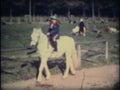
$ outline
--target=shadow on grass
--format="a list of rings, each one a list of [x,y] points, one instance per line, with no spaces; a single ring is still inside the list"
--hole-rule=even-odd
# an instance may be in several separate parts
[[[52,61],[48,61],[47,63],[49,70],[55,68],[57,66],[61,72],[63,74],[65,70],[66,66],[64,61],[62,60],[56,60]],[[41,64],[41,60],[40,57],[38,61],[33,60],[35,61],[31,62],[31,65],[36,68],[37,72],[36,73],[36,79],[38,77],[40,64]],[[45,71],[44,69],[43,74],[46,78],[46,76]]]

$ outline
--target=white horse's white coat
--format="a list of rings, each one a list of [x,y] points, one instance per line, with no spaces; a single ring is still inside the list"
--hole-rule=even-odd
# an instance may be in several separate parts
[[[72,29],[72,33],[78,33],[79,31],[79,26],[76,26],[76,27]]]
[[[58,58],[62,56],[64,54],[65,54],[66,60],[66,67],[63,78],[66,78],[68,75],[70,69],[73,75],[74,73],[75,75],[75,69],[74,60],[77,60],[77,55],[75,47],[75,43],[73,38],[66,36],[61,36],[59,40],[57,42],[58,48],[58,52],[54,53],[53,54],[53,49],[49,43],[48,44],[48,39],[46,35],[43,33],[41,28],[34,28],[32,34],[31,33],[31,38],[32,40],[30,45],[33,46],[31,45],[36,45],[37,43],[37,47],[38,51],[37,49],[40,59],[41,57],[41,64],[39,68],[39,74],[37,80],[37,81],[41,81],[42,79],[42,72],[44,68],[46,72],[46,79],[49,79],[50,77],[50,72],[48,67],[47,62],[49,58]]]
[[[110,33],[118,33],[120,31],[116,29],[117,28],[111,27],[110,28]]]

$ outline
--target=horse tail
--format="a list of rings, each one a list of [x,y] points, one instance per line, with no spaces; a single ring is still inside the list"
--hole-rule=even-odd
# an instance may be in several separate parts
[[[76,47],[74,42],[74,46],[72,52],[72,60],[74,68],[76,69],[80,68],[80,60],[78,60]]]

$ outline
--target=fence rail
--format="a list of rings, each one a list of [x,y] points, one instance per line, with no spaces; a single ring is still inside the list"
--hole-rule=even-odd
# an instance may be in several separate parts
[[[84,44],[97,43],[101,43],[105,44],[105,60],[108,65],[109,61],[109,58],[108,60],[109,54],[109,50],[108,41],[104,40],[101,40],[97,41],[90,41],[79,43],[81,42],[76,42],[78,49],[79,52],[78,53],[79,60],[83,59],[81,58],[81,54],[83,50],[80,45],[80,44]],[[84,50],[97,52],[100,50],[96,49],[86,49]],[[86,59],[88,61],[90,61],[90,59],[88,60]],[[84,59],[84,60],[85,60],[85,59]]]
[[[81,66],[81,61],[83,59],[81,55],[83,51],[87,50],[87,53],[88,51],[99,52],[99,50],[98,49],[82,49],[80,43],[77,42],[76,44],[77,46],[76,50],[77,50],[77,58],[78,58],[78,61],[77,62],[79,64],[79,66]],[[100,41],[92,41],[92,42],[90,42],[88,41],[88,42],[85,42],[81,44],[89,44],[89,43],[104,43],[105,44],[105,61],[106,61],[106,63],[109,63],[109,59],[108,59],[109,53],[108,52],[109,52],[109,48],[108,48],[108,42],[104,40],[100,40]],[[37,57],[37,55],[34,54],[30,55],[31,54],[30,52],[28,53],[29,55],[25,55],[25,56],[11,56],[11,57],[8,57],[9,59],[18,59],[19,58],[19,59],[28,58],[28,57]],[[2,52],[12,52],[12,51],[18,51],[18,50],[26,50],[27,48],[15,48],[15,49],[6,49],[6,50],[1,50]],[[60,57],[61,59],[64,59],[64,57]],[[88,60],[86,59],[86,60],[91,62],[90,59]],[[5,57],[5,56],[2,56],[2,57]],[[52,60],[52,59],[49,59]],[[33,51],[33,50],[32,51]],[[34,53],[34,52],[33,52]],[[85,60],[85,59],[84,59]]]

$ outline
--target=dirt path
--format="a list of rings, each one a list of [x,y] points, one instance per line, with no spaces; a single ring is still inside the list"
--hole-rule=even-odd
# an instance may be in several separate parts
[[[17,90],[19,89],[26,90],[45,90],[52,89],[52,90],[57,88],[58,89],[75,89],[73,90],[78,89],[95,88],[112,87],[114,87],[115,83],[117,83],[119,78],[119,66],[115,65],[108,65],[106,66],[99,67],[93,68],[88,68],[82,69],[77,71],[75,76],[69,75],[69,77],[65,79],[62,79],[62,75],[60,74],[56,75],[52,75],[50,80],[43,79],[43,81],[42,81],[40,86],[36,86],[35,83],[36,85],[36,80],[35,78],[28,80],[15,82],[15,83],[6,84],[2,85],[2,89],[4,90],[5,88],[9,88],[9,89],[11,88],[12,90],[17,88]]]

